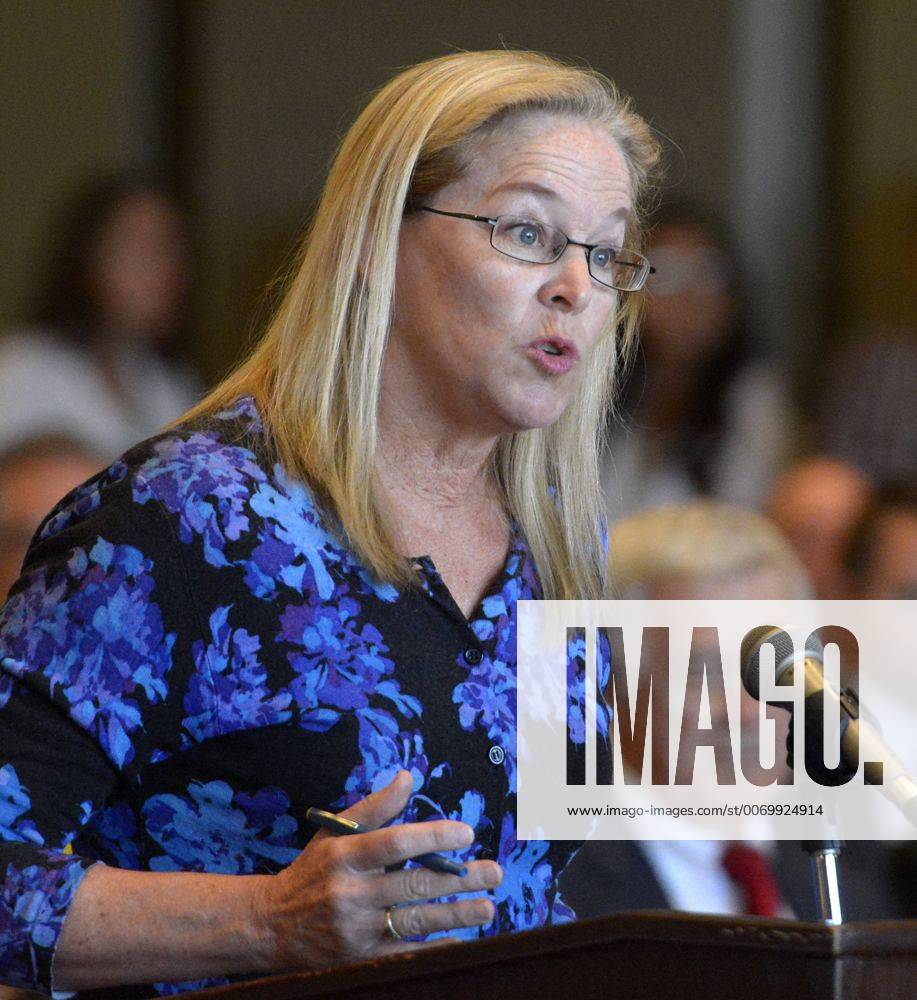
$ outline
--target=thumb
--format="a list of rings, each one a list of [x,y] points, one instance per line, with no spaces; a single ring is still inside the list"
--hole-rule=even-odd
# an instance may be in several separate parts
[[[405,807],[413,789],[413,779],[410,772],[401,769],[387,786],[359,801],[339,815],[374,828],[382,826],[400,814]]]

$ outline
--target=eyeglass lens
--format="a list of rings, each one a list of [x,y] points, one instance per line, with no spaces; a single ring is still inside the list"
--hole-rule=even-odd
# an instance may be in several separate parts
[[[533,220],[507,216],[500,216],[493,227],[491,243],[495,249],[513,258],[539,263],[552,263],[559,258],[568,244],[567,237],[559,230]],[[640,288],[645,280],[647,264],[643,258],[633,252],[610,246],[597,246],[589,253],[588,264],[590,273],[594,279],[601,283],[619,290],[635,290]]]

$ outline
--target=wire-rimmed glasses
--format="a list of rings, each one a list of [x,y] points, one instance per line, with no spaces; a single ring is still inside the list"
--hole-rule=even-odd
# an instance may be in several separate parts
[[[560,230],[532,218],[506,215],[491,218],[467,213],[449,212],[426,206],[417,206],[417,210],[491,225],[491,244],[494,249],[512,258],[532,263],[549,264],[558,260],[569,245],[581,247],[586,251],[587,265],[591,277],[602,285],[621,291],[639,291],[649,275],[655,271],[644,256],[634,251],[610,244],[591,245],[573,240]]]

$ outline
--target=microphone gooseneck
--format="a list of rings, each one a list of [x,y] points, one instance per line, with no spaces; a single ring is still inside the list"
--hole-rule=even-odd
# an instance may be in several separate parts
[[[840,713],[840,766],[828,773],[835,774],[844,767],[848,770],[844,781],[859,770],[860,759],[864,759],[864,779],[867,784],[877,785],[913,825],[917,826],[917,783],[907,768],[887,744],[877,726],[862,718],[858,697],[855,692],[844,690],[838,692],[824,677],[824,648],[815,635],[809,636],[803,656],[797,656],[792,640],[786,631],[772,626],[761,626],[749,632],[743,641],[741,649],[741,675],[744,688],[756,700],[760,700],[760,653],[766,643],[774,648],[775,662],[774,681],[776,685],[795,685],[798,669],[802,672],[805,703],[806,745],[821,748],[825,703],[831,703],[832,710]],[[785,700],[778,703],[793,713],[793,701]]]

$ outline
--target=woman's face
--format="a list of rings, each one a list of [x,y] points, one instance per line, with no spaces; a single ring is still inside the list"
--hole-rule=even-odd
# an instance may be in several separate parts
[[[490,225],[417,212],[406,215],[401,230],[397,267],[395,310],[383,373],[383,393],[396,393],[421,418],[439,419],[448,429],[489,436],[549,425],[558,419],[577,392],[590,356],[615,309],[618,293],[590,278],[584,249],[569,245],[559,260],[547,265],[516,260],[492,249]],[[462,178],[438,192],[429,204],[438,209],[491,217],[510,215],[546,222],[579,242],[623,244],[632,193],[625,161],[615,141],[585,123],[535,114],[485,140]]]
[[[188,291],[190,260],[182,219],[172,204],[164,197],[154,192],[133,194],[122,202],[101,232],[94,262],[94,293],[103,325],[108,333],[130,340],[159,341],[172,334],[181,321]]]

